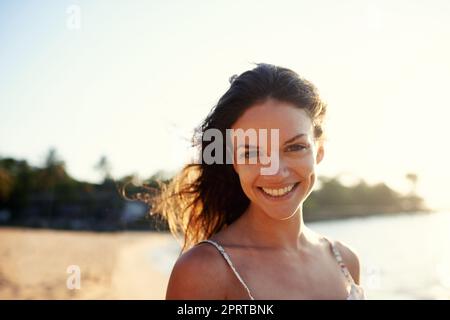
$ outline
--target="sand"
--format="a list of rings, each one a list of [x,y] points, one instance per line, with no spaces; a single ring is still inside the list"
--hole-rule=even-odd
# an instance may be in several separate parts
[[[12,228],[0,228],[0,299],[164,299],[170,268],[163,269],[157,264],[158,255],[152,253],[165,248],[167,244],[173,241],[170,235],[163,233],[140,232],[102,233],[44,230]],[[80,274],[80,289],[68,289],[66,281],[72,274],[67,273],[67,268],[71,265],[79,266]]]

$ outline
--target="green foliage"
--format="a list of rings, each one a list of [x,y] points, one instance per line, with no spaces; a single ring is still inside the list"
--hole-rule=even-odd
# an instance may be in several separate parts
[[[340,182],[338,177],[329,177],[325,178],[320,178],[320,188],[309,196],[304,205],[306,220],[316,220],[377,214],[386,214],[403,212],[428,211],[424,204],[423,199],[413,193],[406,195],[402,195],[388,187],[385,183],[380,183],[373,185],[368,185],[365,181],[361,180],[357,183],[351,186],[344,185]],[[417,182],[417,175],[414,175],[415,182]],[[411,176],[406,178],[410,180]]]

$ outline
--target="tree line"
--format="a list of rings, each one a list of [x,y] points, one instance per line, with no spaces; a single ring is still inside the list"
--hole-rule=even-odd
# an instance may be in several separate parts
[[[150,208],[141,202],[131,201],[122,194],[122,187],[137,177],[131,174],[115,180],[111,174],[111,164],[104,155],[94,166],[102,176],[102,182],[97,184],[76,180],[67,173],[65,162],[59,158],[56,150],[52,148],[48,152],[43,165],[39,167],[32,166],[25,160],[20,160],[9,157],[0,157],[0,224],[23,226],[74,229],[107,230],[142,229],[167,229],[165,223],[156,216],[149,216]],[[363,180],[349,186],[342,183],[338,177],[319,177],[319,188],[311,194],[304,204],[305,221],[334,219],[357,216],[411,212],[429,212],[422,198],[416,194],[417,175],[409,173],[404,177],[411,183],[411,191],[407,194],[401,194],[382,183],[370,185]],[[160,171],[142,181],[146,185],[157,189],[161,180],[169,181],[170,177],[166,176]],[[132,184],[128,190],[131,194],[143,191],[140,187]]]

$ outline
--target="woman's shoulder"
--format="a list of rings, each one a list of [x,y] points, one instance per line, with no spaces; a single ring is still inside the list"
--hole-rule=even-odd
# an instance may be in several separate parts
[[[340,241],[335,240],[334,243],[341,255],[344,263],[349,271],[352,277],[356,284],[359,284],[360,276],[360,265],[358,253],[349,245],[341,241]]]
[[[215,247],[207,243],[199,243],[182,254],[175,263],[170,276],[166,294],[166,299],[223,299],[226,294],[226,289],[229,278],[226,262]]]
[[[195,268],[196,270],[203,269],[208,269],[204,271],[209,271],[212,267],[219,268],[224,266],[223,259],[221,256],[219,251],[212,245],[204,242],[200,242],[192,247],[181,255],[177,260],[176,265],[185,268]]]
[[[355,249],[346,243],[342,241],[331,239],[313,231],[311,231],[319,240],[327,251],[331,250],[330,249],[330,241],[333,244],[340,254],[342,258],[343,262],[347,268],[356,284],[359,284],[360,276],[360,265],[359,258],[358,254]]]

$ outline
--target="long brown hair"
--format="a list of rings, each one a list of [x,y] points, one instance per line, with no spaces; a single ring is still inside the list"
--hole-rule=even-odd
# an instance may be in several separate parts
[[[240,217],[249,205],[249,200],[242,190],[238,176],[234,170],[232,164],[207,164],[202,161],[199,163],[187,164],[169,183],[160,183],[160,192],[150,198],[146,197],[146,202],[151,204],[151,213],[160,215],[167,220],[171,231],[177,238],[184,237],[182,245],[182,252],[202,240],[210,237]],[[205,131],[211,129],[218,129],[225,138],[227,129],[231,128],[244,111],[256,103],[263,102],[269,98],[291,103],[300,108],[304,109],[313,121],[315,139],[323,139],[323,122],[326,111],[326,104],[321,100],[317,90],[313,84],[302,78],[292,70],[268,64],[257,64],[255,68],[230,79],[231,85],[201,124],[195,131],[192,141],[193,147],[198,148],[199,155],[210,142],[203,141],[202,136]],[[231,151],[224,146],[223,155]]]

